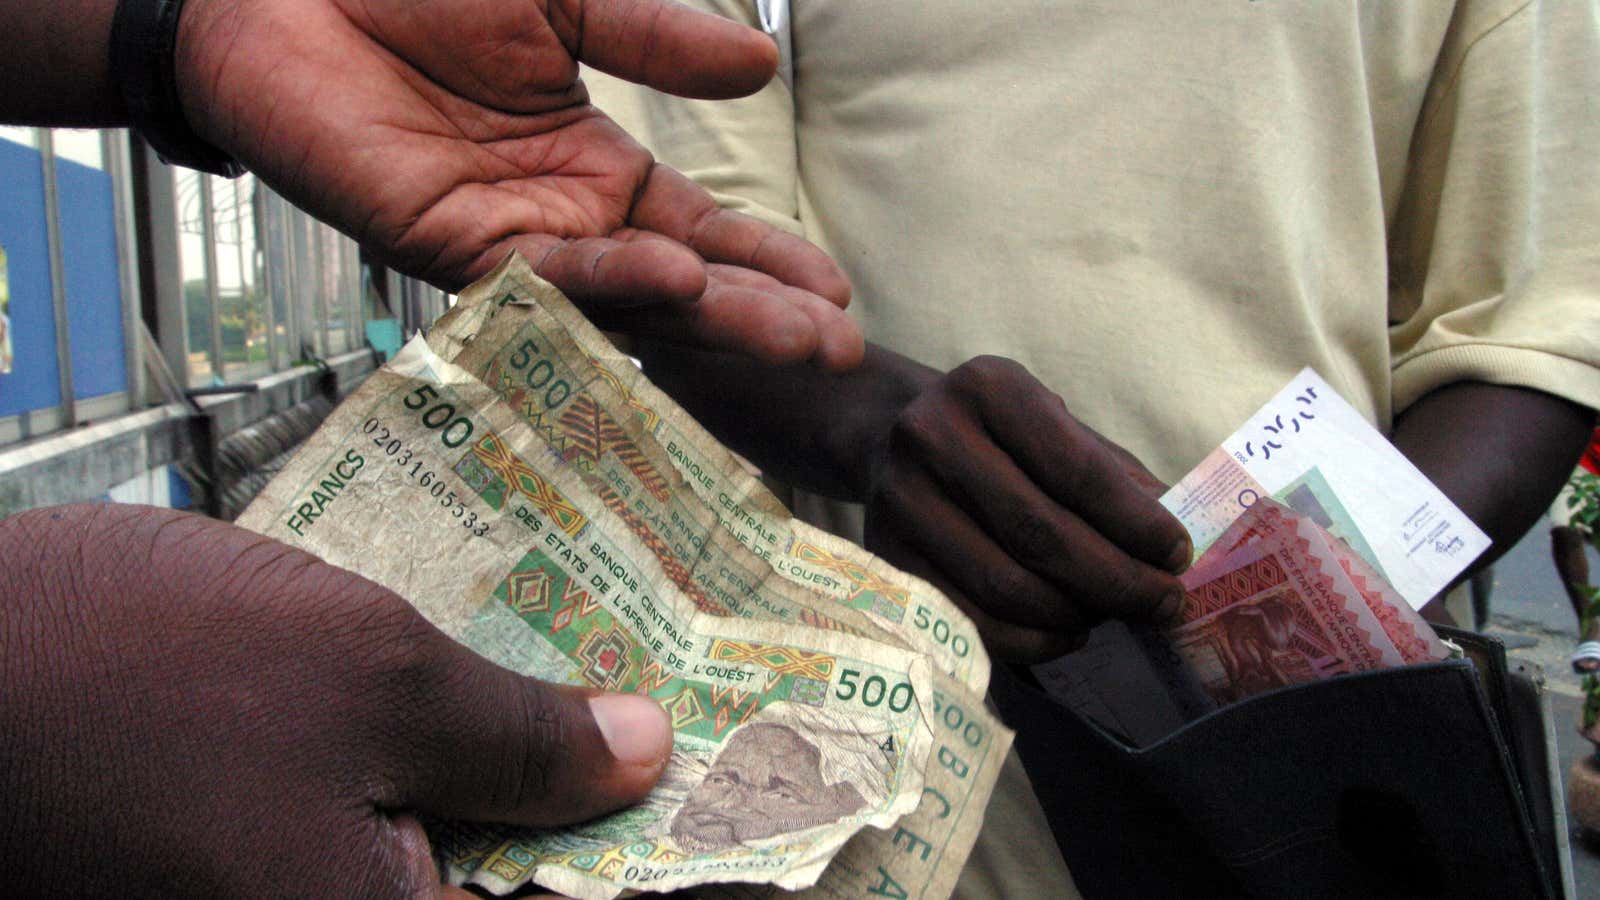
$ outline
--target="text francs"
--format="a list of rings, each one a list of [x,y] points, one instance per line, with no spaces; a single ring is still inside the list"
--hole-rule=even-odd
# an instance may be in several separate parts
[[[320,516],[363,466],[365,462],[364,458],[354,450],[347,450],[343,459],[331,466],[317,482],[312,485],[309,498],[295,506],[283,524],[300,536]]]

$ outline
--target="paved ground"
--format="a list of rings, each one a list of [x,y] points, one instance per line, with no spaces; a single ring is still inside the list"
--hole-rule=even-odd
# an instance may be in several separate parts
[[[1547,526],[1540,525],[1495,565],[1491,604],[1491,621],[1487,631],[1520,646],[1510,650],[1511,654],[1538,662],[1544,669],[1551,702],[1563,781],[1574,760],[1596,749],[1576,732],[1582,697],[1578,676],[1571,672],[1567,658],[1576,642],[1576,622],[1551,562]],[[1572,854],[1578,898],[1600,900],[1600,845],[1574,833]],[[1591,571],[1600,579],[1600,559],[1591,554]]]

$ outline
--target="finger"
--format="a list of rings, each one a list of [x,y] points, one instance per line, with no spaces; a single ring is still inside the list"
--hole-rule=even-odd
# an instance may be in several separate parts
[[[787,301],[811,319],[818,335],[818,341],[811,362],[828,371],[841,372],[856,367],[865,356],[865,341],[857,324],[837,305],[809,291],[787,285],[764,273],[733,265],[713,264],[709,268],[712,277],[722,283],[746,286],[767,292]]]
[[[608,237],[565,240],[546,235],[520,235],[480,260],[480,264],[496,257],[484,271],[489,271],[511,247],[521,252],[538,275],[554,285],[583,310],[595,314],[662,303],[696,301],[705,291],[708,283],[706,267],[697,255],[681,244],[671,240],[643,240],[619,241]]]
[[[423,826],[414,815],[402,814],[391,817],[380,812],[376,817],[376,833],[379,844],[378,853],[379,867],[389,870],[399,889],[385,892],[418,900],[436,900],[440,898],[458,898],[471,895],[456,888],[444,885],[433,856],[430,842]]]
[[[763,273],[782,283],[808,291],[842,308],[848,305],[852,291],[848,279],[834,261],[808,241],[752,217],[718,207],[711,195],[684,175],[668,167],[656,163],[636,201],[630,218],[632,224],[682,242],[709,262],[730,264]]]
[[[429,648],[418,679],[427,689],[408,717],[402,759],[394,761],[399,805],[446,817],[537,826],[576,823],[642,800],[661,774],[671,750],[672,736],[664,710],[647,698],[544,683],[500,668],[441,635],[442,643]]]
[[[1180,609],[1184,591],[1177,577],[1132,557],[1077,514],[1044,494],[1012,458],[1013,446],[1003,442],[999,446],[969,414],[949,415],[946,408],[925,404],[909,408],[890,438],[929,469],[938,486],[932,491],[952,497],[1017,566],[1027,569],[1076,601],[1086,615],[1094,618],[1170,618]],[[1079,509],[1101,502],[1098,496],[1078,498]],[[1017,398],[1002,392],[1003,402],[1008,404]],[[995,405],[991,399],[977,403]]]
[[[865,354],[865,341],[857,324],[846,315],[840,307],[810,292],[780,282],[770,275],[744,267],[714,263],[708,269],[712,278],[726,284],[745,286],[772,294],[787,301],[810,318],[818,334],[818,342],[810,362],[827,371],[842,372],[858,366]]]
[[[402,4],[341,3],[342,8],[355,24],[382,47],[406,60],[435,82],[466,99],[497,110],[519,113],[540,113],[587,103],[588,93],[579,80],[579,60],[617,76],[687,97],[726,98],[754,93],[770,80],[778,62],[775,42],[761,32],[663,0],[555,0],[549,3],[505,2],[446,0],[415,0]]]
[[[651,335],[666,341],[740,353],[776,366],[812,361],[835,370],[858,363],[864,350],[856,324],[840,313],[841,322],[826,321],[824,335],[812,313],[819,314],[818,303],[839,311],[819,299],[798,305],[775,288],[763,289],[728,283],[713,273],[709,286],[698,302],[690,304],[667,304],[622,312],[608,312],[595,315],[596,324],[603,328]]]
[[[866,342],[858,325],[846,316],[840,308],[808,293],[788,289],[802,295],[791,300],[812,322],[819,338],[811,358],[813,364],[824,371],[838,373],[849,371],[860,365],[865,357]]]
[[[868,519],[866,543],[876,553],[902,570],[920,577],[945,594],[972,619],[991,656],[1001,661],[1031,663],[1054,659],[1080,648],[1088,640],[1089,631],[1055,632],[1016,625],[996,619],[974,605],[939,568],[891,534],[874,534],[873,522]]]
[[[1096,531],[1134,558],[1176,574],[1188,565],[1193,547],[1181,523],[1147,492],[1147,484],[1160,484],[1133,456],[1115,454],[1104,439],[1070,415],[1063,401],[1015,362],[988,356],[953,373],[952,388],[970,397],[982,412],[983,422],[1026,475],[1060,505],[1074,512]],[[982,397],[1006,396],[1004,403],[982,402]],[[1130,476],[1130,464],[1141,477]]]
[[[566,45],[579,60],[611,75],[685,97],[716,99],[743,96],[757,91],[771,79],[779,62],[776,44],[769,36],[731,21],[663,0],[557,0],[548,5],[550,19]]]
[[[906,467],[876,489],[869,499],[867,519],[892,524],[903,545],[925,558],[938,560],[938,568],[974,605],[999,620],[1022,626],[1060,632],[1082,632],[1091,624],[1076,600],[1010,557],[965,510],[948,498],[942,489],[924,470]]]

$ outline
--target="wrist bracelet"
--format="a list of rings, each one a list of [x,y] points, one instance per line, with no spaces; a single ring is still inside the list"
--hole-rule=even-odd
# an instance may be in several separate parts
[[[110,75],[116,80],[133,127],[157,153],[161,161],[231,178],[241,175],[246,170],[230,156],[201,138],[190,126],[180,104],[175,76],[175,51],[183,0],[119,0],[113,19],[110,37]]]

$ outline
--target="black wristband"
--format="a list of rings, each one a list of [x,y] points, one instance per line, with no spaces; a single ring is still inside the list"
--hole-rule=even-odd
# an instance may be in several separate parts
[[[134,127],[165,162],[231,178],[241,175],[246,170],[224,152],[200,138],[189,125],[180,104],[175,76],[175,49],[183,0],[119,0],[114,16],[110,38],[110,74],[116,81]]]

